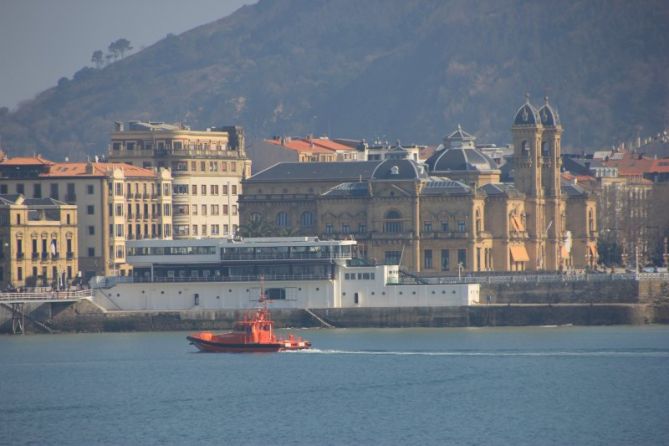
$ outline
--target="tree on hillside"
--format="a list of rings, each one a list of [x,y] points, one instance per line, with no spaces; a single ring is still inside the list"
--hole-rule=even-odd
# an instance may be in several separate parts
[[[95,50],[92,55],[91,61],[95,64],[96,68],[100,69],[104,64],[104,56],[102,50]]]
[[[130,51],[134,48],[130,46],[130,41],[124,38],[120,38],[109,45],[108,49],[110,53],[114,58],[115,60],[119,58],[123,58],[126,51]]]

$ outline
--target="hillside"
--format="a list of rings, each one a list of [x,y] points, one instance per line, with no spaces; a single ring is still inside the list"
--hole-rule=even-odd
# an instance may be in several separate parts
[[[546,93],[559,108],[565,129],[563,146],[587,149],[604,146],[636,134],[657,132],[669,123],[669,3],[663,0],[562,2],[543,0],[412,0],[297,0],[265,1],[242,8],[230,16],[176,36],[171,35],[144,50],[99,70],[87,67],[13,111],[0,110],[0,133],[4,149],[15,153],[36,151],[53,158],[78,158],[105,151],[113,121],[139,119],[186,122],[196,128],[229,124],[244,125],[249,141],[277,134],[327,134],[350,137],[384,136],[391,140],[435,144],[459,123],[483,142],[509,143],[511,119],[527,90],[538,105]]]

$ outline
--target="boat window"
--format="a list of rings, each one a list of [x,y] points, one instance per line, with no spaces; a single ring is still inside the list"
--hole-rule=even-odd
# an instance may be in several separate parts
[[[273,300],[285,300],[286,298],[285,288],[268,288],[266,291],[266,295],[268,299]]]

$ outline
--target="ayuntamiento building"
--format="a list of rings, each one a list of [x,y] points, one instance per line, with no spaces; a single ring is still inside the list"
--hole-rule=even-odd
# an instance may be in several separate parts
[[[430,275],[453,275],[459,272],[540,270],[555,271],[591,267],[596,264],[596,202],[581,187],[561,180],[560,140],[563,131],[557,111],[547,102],[538,110],[528,100],[516,112],[512,127],[514,152],[512,157],[513,183],[500,183],[500,170],[495,162],[476,148],[473,137],[459,128],[445,139],[444,147],[423,163],[408,159],[389,159],[382,161],[317,163],[279,163],[244,180],[244,194],[240,198],[241,226],[248,232],[265,231],[257,235],[316,235],[324,239],[353,238],[358,241],[359,254],[380,262],[398,264],[406,271]]]

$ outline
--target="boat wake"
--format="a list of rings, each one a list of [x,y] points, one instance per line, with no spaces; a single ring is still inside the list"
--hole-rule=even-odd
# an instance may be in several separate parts
[[[306,350],[296,351],[284,353],[306,354],[347,355],[365,355],[388,356],[440,356],[463,357],[650,357],[669,358],[669,351],[610,351],[606,350],[596,351],[496,351],[498,352],[484,351],[394,351],[372,350],[346,350],[324,349],[312,349]]]

